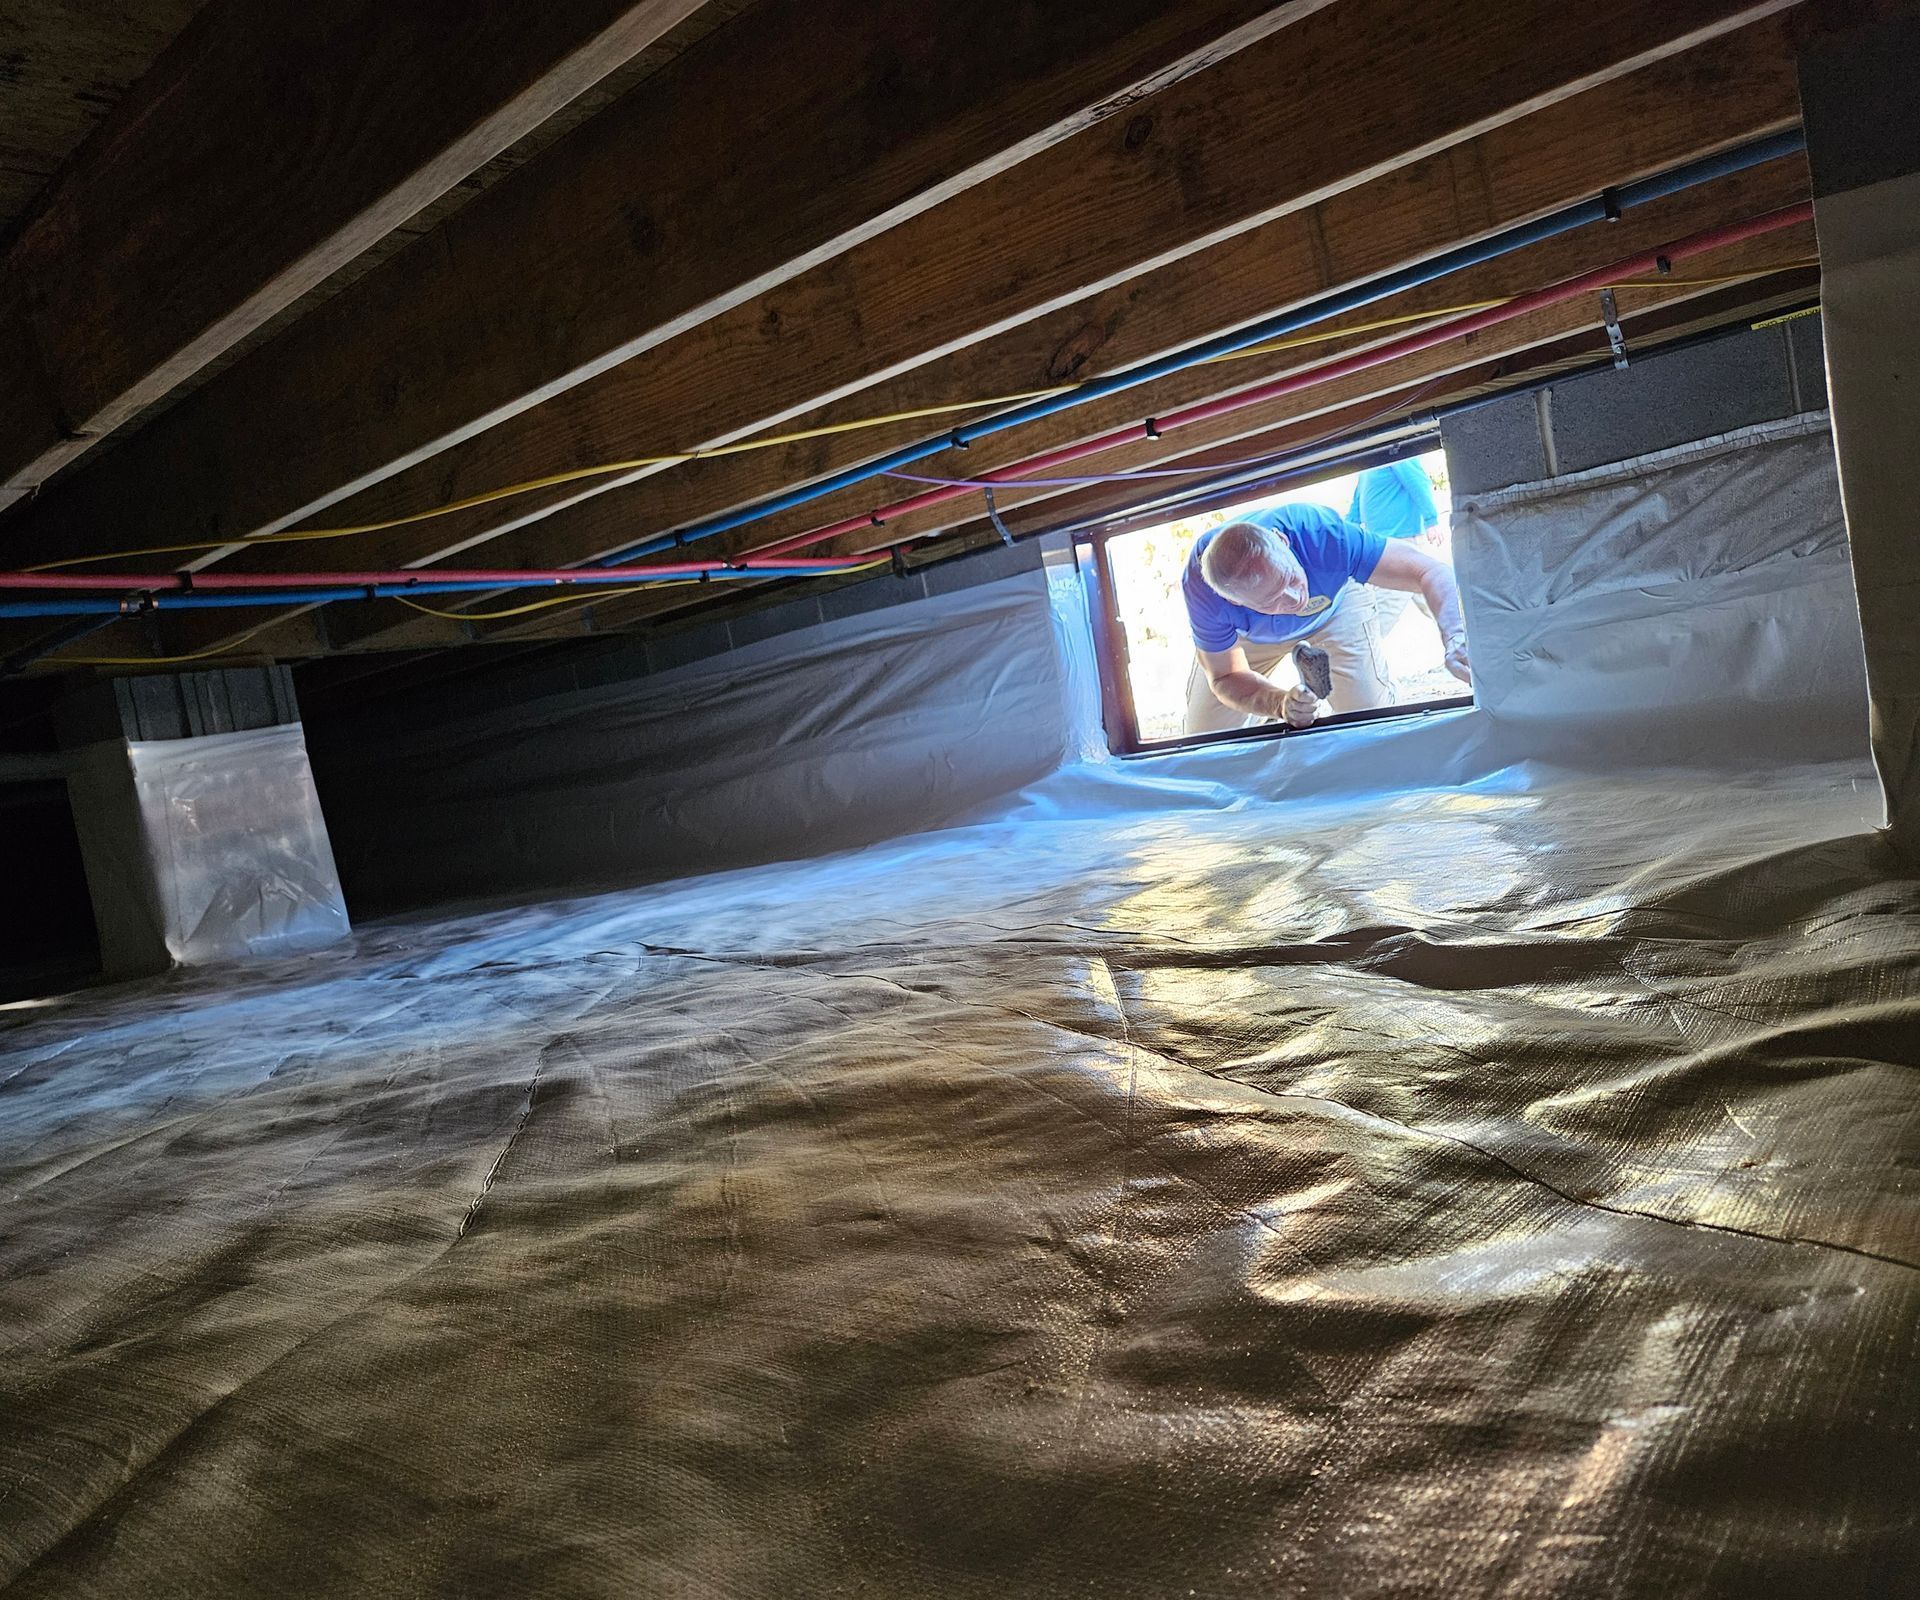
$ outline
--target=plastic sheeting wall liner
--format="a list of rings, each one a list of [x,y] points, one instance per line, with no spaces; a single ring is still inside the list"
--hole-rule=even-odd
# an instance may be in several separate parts
[[[1039,569],[951,593],[809,627],[646,678],[568,692],[427,728],[346,726],[315,742],[316,775],[355,912],[457,897],[681,874],[853,846],[943,823],[1053,771],[1082,750],[1080,690],[1052,619],[1054,579]]]
[[[1861,634],[1832,450],[1823,414],[1813,414],[1755,427],[1567,476],[1464,497],[1454,509],[1454,544],[1481,714],[1517,734],[1532,754],[1640,764],[1816,760],[1854,756],[1866,749],[1867,713]]]

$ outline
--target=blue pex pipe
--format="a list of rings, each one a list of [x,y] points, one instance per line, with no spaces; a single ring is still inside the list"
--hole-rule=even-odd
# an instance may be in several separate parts
[[[1795,128],[1674,168],[1375,279],[1331,294],[1243,329],[1084,384],[1065,394],[1026,403],[728,514],[644,541],[596,561],[593,565],[611,567],[726,532],[806,504],[953,449],[1297,331],[1575,229],[1612,218],[1630,209],[1804,150],[1804,131]]]
[[[159,593],[129,602],[113,596],[62,596],[45,600],[0,600],[0,620],[52,617],[134,615],[148,609],[167,611],[259,607],[478,592],[499,593],[505,587],[497,581],[465,580],[424,580],[418,583],[363,585],[297,590],[248,590],[235,592]],[[584,576],[579,584],[545,584],[559,596],[574,592],[603,598],[658,582],[696,583],[702,580],[682,575],[653,580],[637,579],[627,572],[601,579],[590,576],[592,569],[583,569]],[[818,568],[756,568],[713,574],[713,582],[735,578],[821,577],[833,575]]]

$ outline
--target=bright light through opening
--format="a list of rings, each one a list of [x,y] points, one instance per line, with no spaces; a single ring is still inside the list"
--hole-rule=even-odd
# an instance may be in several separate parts
[[[1359,474],[1349,473],[1288,491],[1112,538],[1107,544],[1120,616],[1126,632],[1130,680],[1142,743],[1181,738],[1195,654],[1180,590],[1182,574],[1193,545],[1203,532],[1262,508],[1301,502],[1320,504],[1349,515]],[[1465,686],[1445,670],[1440,637],[1418,597],[1368,588],[1361,591],[1367,603],[1375,607],[1393,680],[1393,704],[1411,707],[1464,694]],[[1426,473],[1440,517],[1438,526],[1422,538],[1423,547],[1451,563],[1450,500],[1444,451],[1437,450],[1412,458]],[[1296,681],[1291,661],[1284,661],[1269,675],[1287,686]]]

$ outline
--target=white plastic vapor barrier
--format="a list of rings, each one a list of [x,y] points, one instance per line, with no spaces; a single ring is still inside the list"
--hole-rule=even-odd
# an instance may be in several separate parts
[[[518,889],[667,875],[836,849],[937,825],[1048,773],[1081,751],[1079,672],[1050,620],[1048,575],[1036,570],[950,595],[816,626],[667,673],[558,696],[438,727],[354,733],[323,754],[320,773],[336,848],[357,904],[387,906]]]
[[[1586,743],[1646,758],[1683,759],[1747,753],[1757,760],[1851,754],[1864,746],[1867,713],[1863,653],[1831,441],[1822,414],[1769,424],[1561,479],[1476,496],[1455,506],[1454,547],[1468,623],[1479,708],[1548,751]]]
[[[1068,562],[950,595],[814,627],[668,673],[549,698],[445,724],[337,729],[319,754],[321,788],[348,889],[361,911],[429,905],[457,898],[648,879],[826,852],[987,816],[1011,803],[1048,815],[1229,802],[1235,792],[1274,797],[1470,783],[1519,762],[1605,772],[1628,765],[1769,769],[1784,761],[1864,759],[1867,715],[1859,627],[1825,419],[1815,414],[1571,477],[1475,497],[1456,508],[1455,538],[1480,703],[1475,711],[1117,762],[1105,755],[1084,595]]]
[[[1116,761],[1091,740],[1084,597],[1059,567],[795,634],[676,672],[443,725],[335,728],[315,755],[342,864],[395,899],[543,889],[530,903],[430,910],[361,927],[348,947],[243,971],[183,973],[0,1009],[0,1587],[8,1599],[529,1596],[549,1600],[1164,1600],[1165,1596],[1508,1600],[1897,1596],[1919,1571],[1920,889],[1881,839],[1822,436],[1806,427],[1474,506],[1465,534],[1486,708]],[[152,827],[217,881],[234,772],[150,749],[136,763]],[[212,887],[170,911],[183,929],[245,921]],[[1820,706],[1841,759],[1805,760]]]
[[[109,972],[284,954],[332,944],[349,934],[348,917],[300,726],[290,725],[207,737],[97,746],[88,751],[70,785],[101,934],[103,963]]]

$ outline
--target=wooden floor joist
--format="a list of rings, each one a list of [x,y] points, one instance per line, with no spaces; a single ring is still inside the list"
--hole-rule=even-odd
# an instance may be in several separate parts
[[[1451,374],[1438,389],[1429,380],[1362,398],[1188,455],[1155,459],[1182,464],[1309,448],[1331,437],[1379,424],[1383,418],[1500,393],[1512,385],[1591,365],[1608,354],[1604,329],[1588,326]],[[497,649],[615,635],[638,628],[654,628],[683,616],[705,619],[731,609],[725,600],[681,590],[602,601],[580,611],[558,611],[505,626],[485,636]],[[1129,506],[1140,492],[1138,486],[1106,485],[1081,490],[1055,491],[1002,511],[1002,521],[1020,538]],[[1725,326],[1734,307],[1724,293],[1710,293],[1685,300],[1675,299],[1628,321],[1642,354],[1655,352],[1666,343]],[[993,546],[1001,536],[982,516],[953,528],[925,552],[924,560]],[[1787,275],[1751,305],[1755,316],[1805,299],[1818,275],[1805,271]],[[460,653],[441,650],[438,655],[371,657],[375,660],[461,660]],[[789,583],[778,591],[781,599],[799,591]],[[425,632],[415,635],[412,649],[422,649]],[[1161,512],[1147,522],[1165,522],[1173,513]],[[734,606],[751,603],[742,595]],[[1694,312],[1711,304],[1718,309]]]
[[[1356,188],[1262,225],[781,423],[802,430],[1067,382],[1146,360],[1454,244],[1720,148],[1792,125],[1798,110],[1792,58],[1780,22],[1771,19],[1714,45],[1613,81]],[[837,470],[938,429],[938,418],[806,441],[788,448],[684,464],[610,491],[599,481],[353,540],[356,562],[405,566],[485,544],[489,564],[583,560],[620,547],[638,536],[702,520]],[[646,364],[623,368],[472,443],[476,464],[443,481],[458,496],[548,470],[565,470],[653,443],[671,447],[673,407],[704,392],[708,415],[730,433],[768,394],[760,382],[717,387],[672,383],[677,343]],[[881,329],[871,339],[831,342],[802,334],[793,362],[806,386],[885,354]],[[248,570],[292,570],[322,547],[291,544],[245,552],[235,558]],[[433,501],[359,497],[338,510],[342,521],[416,508]],[[1166,235],[1149,214],[1104,255],[1109,263]],[[543,431],[547,454],[511,454],[510,430]],[[1026,302],[1015,292],[982,309],[978,321],[1006,321]],[[776,343],[757,372],[776,375],[788,365]],[[1017,236],[1015,224],[1046,209],[1021,207],[1003,231]],[[542,502],[568,504],[516,528]],[[923,325],[950,309],[944,303],[918,314]],[[726,339],[709,327],[688,340]]]
[[[688,16],[700,0],[584,0],[568,6],[483,6],[463,0],[335,0],[212,0],[49,188],[0,263],[0,508],[20,497]]]
[[[1790,47],[1782,23],[1766,19],[1679,55],[1617,39],[1603,59],[1660,58],[1633,71],[1595,70],[1593,47],[1564,62],[1541,60],[1521,5],[1511,5],[1505,60],[1496,30],[1474,36],[1482,66],[1506,68],[1504,112],[1460,101],[1434,110],[1429,139],[1446,147],[1410,161],[1394,157],[1396,123],[1299,154],[1298,108],[1276,105],[1271,84],[1284,47],[1361,48],[1344,3],[1147,102],[1156,159],[1137,168],[1123,127],[1101,127],[753,303],[489,432],[431,464],[344,504],[326,521],[374,516],[645,447],[686,414],[698,438],[747,432],[785,399],[853,385],[869,367],[975,328],[1018,324],[1092,269],[1119,276],[1125,263],[1175,259],[1100,294],[911,370],[877,389],[863,388],[824,414],[896,409],[1033,385],[1084,360],[1105,371],[1687,158],[1790,123],[1795,110]],[[674,469],[616,494],[583,499],[488,550],[488,564],[503,564],[507,550],[565,563],[779,486],[743,458]],[[401,566],[459,550],[504,519],[496,509],[334,543],[247,550],[239,559],[250,570],[297,570],[351,548],[355,565]],[[1106,195],[1103,232],[1071,215],[1071,197],[1093,175]],[[974,282],[972,238],[1002,238],[993,275]],[[933,262],[945,271],[919,300],[900,299],[915,263]],[[818,451],[821,471],[875,447],[852,435]],[[1409,79],[1432,70],[1425,33],[1402,42]],[[1443,132],[1476,115],[1491,127],[1451,145]],[[1211,249],[1177,254],[1170,243],[1226,233]],[[850,284],[896,285],[872,302],[850,292]],[[1051,260],[1071,245],[1069,270],[1050,280]],[[1167,169],[1194,173],[1186,188],[1161,181]],[[711,481],[727,498],[701,505],[696,495]],[[428,500],[420,500],[434,465],[447,467]],[[1355,187],[1341,175],[1378,173],[1374,182]],[[959,252],[967,272],[944,267]]]
[[[965,7],[930,8],[917,0],[767,0],[459,211],[430,237],[367,275],[144,429],[90,471],[20,507],[0,536],[52,552],[257,532],[289,523],[655,346],[1008,168],[1166,82],[1180,79],[1329,0],[1093,0],[1066,8],[1043,0],[979,0]]]
[[[1330,323],[1361,328],[1383,317],[1416,315],[1513,296],[1602,266],[1632,252],[1653,249],[1695,228],[1730,224],[1808,197],[1804,163],[1777,163],[1629,213],[1621,222],[1553,239]],[[1131,392],[1124,392],[930,459],[917,467],[934,476],[969,477],[1191,405],[1226,398],[1276,377],[1309,369],[1338,355],[1383,346],[1414,330],[1399,326],[1363,333],[1349,343],[1304,347],[1267,357],[1188,369]],[[720,536],[709,546],[731,559],[834,519],[854,516],[914,492],[914,484],[882,480]],[[1618,294],[1623,306],[1664,297],[1661,291],[1714,276],[1803,260],[1812,254],[1811,230],[1803,229],[1707,257],[1674,279]],[[1486,343],[1509,344],[1510,334],[1496,328],[1429,352],[1436,374],[1486,359],[1476,351]],[[954,507],[947,505],[887,522],[888,542],[916,538],[953,524]],[[1597,296],[1571,304],[1592,323],[1601,319]],[[1085,471],[1105,470],[1098,458],[1085,463]],[[1179,449],[1178,435],[1168,434],[1164,445]]]
[[[413,567],[473,552],[461,565],[570,566],[838,471],[943,425],[921,416],[736,456],[636,470],[342,540],[244,546],[251,534],[409,514],[509,482],[607,461],[1022,392],[1126,367],[1795,120],[1797,46],[1846,0],[1623,0],[1602,16],[1518,0],[1435,6],[1410,0],[1100,0],[1104,29],[1033,0],[989,0],[999,27],[891,0],[761,0],[746,13],[325,303],[119,444],[0,518],[21,562],[220,539],[143,563],[157,573],[189,562],[257,572]],[[925,463],[963,477],[1390,336],[1367,322],[1522,289],[1621,255],[1650,228],[1669,238],[1805,186],[1793,160],[1595,227],[1597,245],[1558,240],[1349,317],[1346,341],[1178,375]],[[384,602],[278,619],[255,610],[182,613],[102,633],[90,647],[128,658],[457,646],[565,624],[561,615],[499,625],[441,622]],[[702,545],[729,556],[912,491],[885,483],[846,491]],[[1446,393],[1465,371],[1573,333],[1546,317],[1421,366]],[[1259,435],[1386,391],[1399,368],[1243,419]],[[879,542],[968,529],[978,505],[958,502],[887,527]],[[684,603],[651,595],[596,606],[599,625]],[[1058,492],[1007,495],[1015,508]]]
[[[1794,157],[1631,212],[1618,225],[1598,225],[1541,244],[1330,322],[1317,332],[1329,333],[1517,293],[1593,268],[1630,251],[1656,246],[1691,228],[1732,222],[1806,197],[1805,164]],[[1081,440],[1140,418],[1227,394],[1328,359],[1330,354],[1382,345],[1405,329],[1389,326],[1324,346],[1309,344],[1289,352],[1202,367],[1069,411],[923,463],[928,474],[966,476],[997,468],[1032,454]],[[736,557],[770,541],[843,516],[851,516],[910,492],[913,485],[882,479],[710,541],[713,557]],[[412,634],[413,615],[397,603],[354,607],[331,623],[331,635],[340,647],[377,642],[386,626]],[[549,523],[539,523],[486,547],[488,564],[530,565],[577,558],[587,552],[556,550],[541,539]],[[888,528],[890,534],[907,539],[973,515],[968,507],[945,507]],[[1786,260],[1783,245],[1769,259]]]
[[[1298,442],[1339,426],[1453,400],[1494,362],[1522,370],[1529,354],[1601,329],[1592,304],[1572,303],[1540,311],[1476,337],[1186,431],[1105,453],[1084,463],[1088,471],[1123,471],[1206,458],[1209,453],[1251,454]],[[385,649],[436,649],[469,642],[581,636],[581,617],[566,611],[464,629],[461,624],[412,613],[407,624],[386,629],[377,642]],[[884,547],[904,532],[932,533],[970,526],[981,517],[981,501],[974,495],[901,523],[822,547],[824,551],[849,555]],[[603,598],[593,604],[592,629],[598,633],[633,625],[687,604],[685,591],[661,591],[637,596]],[[1721,293],[1711,286],[1684,281],[1636,296],[1637,307],[1622,307],[1630,327]],[[1739,246],[1715,259],[1715,266],[1738,274],[1774,265],[1811,243],[1810,230],[1784,238]],[[1016,527],[1032,527],[1037,507],[1052,519],[1051,503],[1084,491],[1043,488],[1008,488],[1000,502]],[[169,640],[180,645],[192,637],[184,630],[169,630]],[[1113,485],[1111,498],[1123,501],[1130,489]],[[489,609],[510,602],[497,598],[476,608]]]
[[[510,483],[641,453],[718,443],[784,424],[821,404],[1004,331],[1484,133],[1491,159],[1447,164],[1426,250],[1487,228],[1474,209],[1501,219],[1530,213],[1520,191],[1553,188],[1552,170],[1519,141],[1498,142],[1497,131],[1660,58],[1707,30],[1706,7],[1650,5],[1587,38],[1558,25],[1545,41],[1531,0],[1483,0],[1464,35],[1409,0],[1345,0],[1101,126],[767,294],[328,512],[327,526],[380,520]],[[404,565],[606,488],[608,479],[526,498],[455,520],[360,541],[366,559]],[[1754,47],[1728,38],[1725,77],[1689,86],[1706,103],[1731,82],[1728,103],[1784,106],[1778,34]],[[1328,249],[1354,215],[1350,210],[1309,246],[1320,260],[1292,277],[1309,294],[1368,270],[1365,243]],[[1378,89],[1374,111],[1361,115],[1332,89],[1359,73]],[[1423,248],[1411,227],[1402,254]],[[1587,122],[1586,139],[1614,137]],[[1628,128],[1640,105],[1619,109]],[[285,559],[248,552],[248,563]],[[1754,9],[1726,6],[1731,21]],[[1300,92],[1275,93],[1296,76]]]

